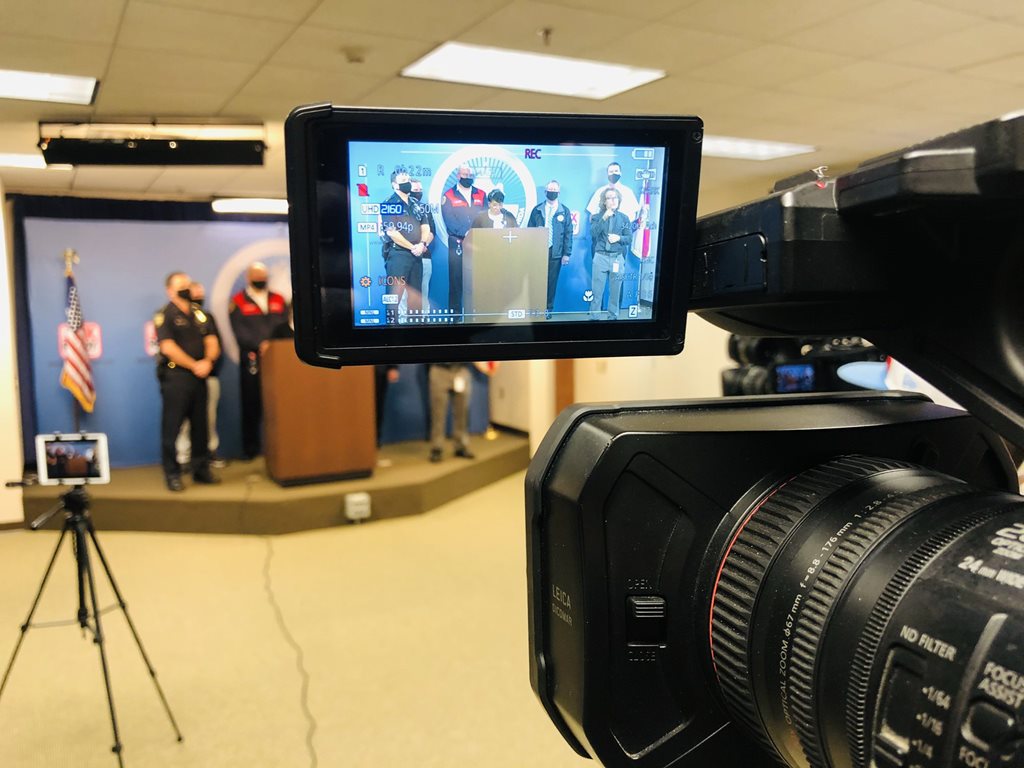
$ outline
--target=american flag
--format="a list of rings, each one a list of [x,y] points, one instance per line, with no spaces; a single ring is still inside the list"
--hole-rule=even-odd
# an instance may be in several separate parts
[[[70,391],[85,411],[91,413],[94,407],[96,396],[89,359],[82,333],[83,317],[78,291],[73,274],[69,270],[66,276],[66,303],[65,312],[68,328],[64,341],[65,349],[65,361],[61,372],[60,385]]]

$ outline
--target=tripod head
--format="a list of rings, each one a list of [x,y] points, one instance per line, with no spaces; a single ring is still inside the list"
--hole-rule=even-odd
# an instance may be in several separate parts
[[[76,484],[68,491],[60,496],[60,503],[34,520],[30,525],[31,530],[38,530],[47,524],[51,518],[59,512],[63,511],[68,519],[85,518],[89,517],[89,498],[83,484]]]

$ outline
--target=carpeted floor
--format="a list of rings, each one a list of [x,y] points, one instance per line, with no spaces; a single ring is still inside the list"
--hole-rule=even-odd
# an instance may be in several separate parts
[[[325,530],[269,537],[99,531],[100,541],[186,739],[178,745],[119,611],[103,615],[126,765],[135,768],[194,766],[257,768],[450,766],[454,768],[587,767],[561,740],[529,688],[527,665],[523,477],[522,472],[425,514]],[[0,765],[8,768],[116,766],[97,650],[74,626],[30,629],[0,705]],[[56,532],[0,532],[0,665],[5,666],[56,541]],[[69,546],[61,554],[35,620],[73,619],[76,606],[73,563]],[[103,584],[101,605],[112,604],[110,590]]]

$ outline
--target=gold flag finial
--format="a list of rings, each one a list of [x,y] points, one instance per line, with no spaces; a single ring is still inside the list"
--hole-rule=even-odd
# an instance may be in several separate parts
[[[76,251],[71,248],[66,248],[63,256],[65,264],[65,275],[69,277],[72,273],[74,264],[78,264],[80,260]]]

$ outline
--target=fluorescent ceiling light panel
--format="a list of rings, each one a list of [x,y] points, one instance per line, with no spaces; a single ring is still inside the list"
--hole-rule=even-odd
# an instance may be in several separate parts
[[[0,98],[51,102],[81,105],[89,105],[93,102],[97,88],[97,78],[0,69]]]
[[[278,214],[285,216],[288,212],[288,203],[286,199],[257,198],[227,198],[212,201],[213,212],[222,213]]]
[[[558,56],[452,42],[446,42],[403,70],[401,74],[407,77],[602,100],[662,78],[665,71]]]
[[[707,157],[752,160],[770,160],[806,154],[816,151],[816,147],[808,145],[709,135],[705,134],[702,144],[702,156]]]
[[[72,166],[68,165],[47,165],[42,155],[38,153],[0,153],[0,167],[28,169],[73,170]]]

